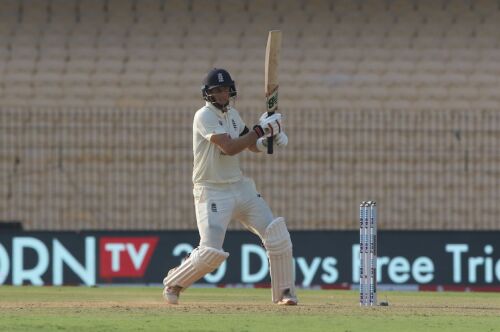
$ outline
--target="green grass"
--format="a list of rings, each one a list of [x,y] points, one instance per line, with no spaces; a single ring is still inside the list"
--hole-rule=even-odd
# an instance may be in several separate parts
[[[18,287],[0,286],[0,331],[205,331],[287,331],[433,331],[446,332],[475,331],[500,331],[500,293],[449,293],[385,292],[379,295],[379,300],[388,300],[390,305],[386,307],[360,308],[358,304],[358,293],[353,291],[309,290],[299,290],[300,305],[293,307],[278,306],[270,303],[270,289],[206,289],[194,288],[182,293],[180,305],[175,306],[164,303],[159,288],[118,287],[100,288],[70,287]]]

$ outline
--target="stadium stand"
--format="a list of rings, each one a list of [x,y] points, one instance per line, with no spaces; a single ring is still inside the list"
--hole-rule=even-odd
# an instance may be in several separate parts
[[[122,92],[98,94],[91,99],[94,106],[124,106],[123,99],[133,88],[120,90],[120,81],[132,87],[154,90],[151,84],[162,73],[152,69],[159,62],[163,71],[175,70],[178,74],[176,83],[196,90],[195,74],[225,61],[223,49],[236,49],[228,62],[230,69],[243,74],[237,76],[241,87],[256,84],[256,79],[246,71],[261,67],[261,57],[245,58],[246,51],[263,52],[262,36],[269,28],[280,28],[286,31],[284,57],[282,68],[284,95],[288,87],[305,80],[304,93],[312,91],[325,107],[346,102],[354,107],[364,107],[373,100],[370,94],[362,94],[355,100],[332,99],[339,74],[343,77],[342,85],[356,90],[361,81],[367,86],[382,85],[391,92],[390,83],[381,78],[387,74],[410,74],[407,85],[420,85],[423,73],[439,74],[445,82],[438,82],[429,76],[428,86],[437,88],[461,85],[469,90],[469,101],[482,100],[475,86],[474,78],[490,72],[492,66],[478,66],[499,46],[496,36],[498,5],[492,0],[479,5],[466,1],[385,1],[381,2],[347,1],[213,1],[209,7],[204,1],[100,1],[87,0],[44,1],[6,1],[2,13],[10,19],[2,20],[3,42],[7,50],[3,56],[4,66],[16,72],[18,67],[28,73],[63,71],[63,78],[52,77],[58,84],[65,85],[64,78],[84,73],[90,76],[97,72],[126,73],[124,80],[109,75],[105,80],[108,86],[112,85]],[[431,88],[418,90],[419,98],[415,98],[414,86],[401,93],[380,94],[373,104],[385,106],[389,101],[407,101],[413,109],[421,108],[419,103],[433,97]],[[85,106],[85,100],[74,101],[35,89],[32,102],[35,106],[38,98],[48,99],[55,106]],[[25,105],[25,101],[9,94],[2,104],[14,106]],[[142,95],[141,105],[157,104],[148,92]],[[6,75],[4,84],[23,82],[21,77]],[[252,105],[255,95],[240,95],[240,102]],[[187,98],[182,103],[196,106],[198,101]],[[167,89],[175,81],[166,81],[161,84]],[[317,85],[325,87],[319,97]]]
[[[292,139],[291,148],[269,162],[244,156],[248,172],[256,176],[264,193],[277,197],[270,200],[277,213],[290,214],[291,229],[351,228],[357,202],[371,196],[380,197],[385,229],[442,228],[485,229],[495,227],[490,218],[497,209],[490,197],[497,195],[494,161],[487,155],[496,151],[497,113],[500,109],[500,47],[499,38],[500,6],[497,0],[386,0],[382,1],[332,0],[5,0],[0,2],[0,92],[2,193],[0,208],[0,220],[23,220],[25,229],[156,228],[186,229],[194,227],[190,180],[190,129],[193,111],[201,105],[200,82],[205,72],[216,65],[227,68],[237,81],[239,96],[236,104],[250,122],[262,110],[263,64],[266,35],[269,29],[283,29],[284,35],[280,80],[280,101]],[[357,123],[368,132],[379,134],[372,150],[365,134],[358,137]],[[263,175],[269,167],[279,172],[279,180]],[[303,138],[300,128],[304,125],[312,132]],[[449,133],[458,130],[467,144]],[[449,200],[447,212],[440,208]],[[300,180],[296,174],[309,174]]]

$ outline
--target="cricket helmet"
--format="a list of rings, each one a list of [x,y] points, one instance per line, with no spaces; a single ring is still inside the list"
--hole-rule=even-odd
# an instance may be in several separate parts
[[[224,69],[219,68],[215,68],[210,70],[203,81],[202,89],[202,94],[204,99],[212,103],[214,102],[213,99],[209,93],[209,90],[216,87],[226,87],[226,86],[230,88],[229,95],[231,97],[236,97],[237,93],[235,83],[232,79],[228,71]]]

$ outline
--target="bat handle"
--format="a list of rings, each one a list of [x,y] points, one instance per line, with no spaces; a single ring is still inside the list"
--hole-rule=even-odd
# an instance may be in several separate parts
[[[267,153],[269,154],[273,154],[273,136],[267,138]],[[268,116],[270,116],[274,114],[274,112],[268,112]]]
[[[269,154],[273,154],[273,137],[268,137],[267,140],[267,153]]]

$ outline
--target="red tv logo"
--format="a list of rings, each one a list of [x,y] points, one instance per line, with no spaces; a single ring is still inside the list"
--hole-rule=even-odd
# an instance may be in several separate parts
[[[143,277],[146,269],[149,263],[158,241],[158,237],[102,237],[99,241],[100,255],[100,277],[104,278],[117,277],[130,277],[139,278]]]

